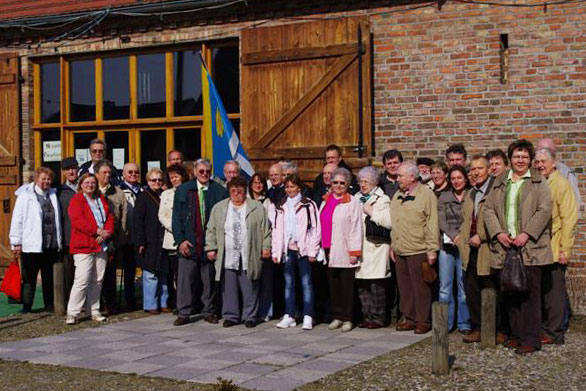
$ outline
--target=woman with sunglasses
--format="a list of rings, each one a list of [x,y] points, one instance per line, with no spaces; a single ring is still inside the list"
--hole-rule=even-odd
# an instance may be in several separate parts
[[[151,168],[146,175],[148,185],[146,189],[137,196],[134,212],[134,233],[138,256],[138,265],[142,268],[143,288],[143,310],[151,315],[157,315],[161,312],[170,312],[167,302],[168,298],[168,291],[167,278],[168,268],[162,263],[162,247],[164,230],[158,218],[160,198],[163,182],[163,172],[157,168]]]
[[[343,168],[336,168],[331,175],[331,182],[332,192],[324,196],[324,201],[320,208],[320,216],[322,239],[322,247],[325,252],[328,265],[328,277],[331,301],[331,311],[333,319],[328,328],[332,330],[342,327],[343,332],[351,331],[353,327],[352,321],[353,317],[355,270],[359,265],[359,260],[362,254],[362,207],[358,200],[347,192],[352,179],[351,173]]]

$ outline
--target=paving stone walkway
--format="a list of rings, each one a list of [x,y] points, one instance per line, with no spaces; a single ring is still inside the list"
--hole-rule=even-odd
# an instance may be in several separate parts
[[[419,336],[409,332],[398,333],[392,328],[375,330],[355,329],[348,333],[327,330],[327,325],[320,325],[309,331],[302,330],[300,326],[283,330],[275,328],[276,320],[250,329],[242,325],[226,328],[200,321],[179,327],[172,326],[174,317],[166,314],[75,331],[59,335],[0,344],[0,358],[41,363],[162,377],[206,383],[216,383],[218,377],[229,379],[240,386],[251,389],[274,390],[290,390],[393,350],[402,348],[429,336],[430,334]]]

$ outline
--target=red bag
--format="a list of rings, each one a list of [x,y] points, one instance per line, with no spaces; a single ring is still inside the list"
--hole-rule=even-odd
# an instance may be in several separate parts
[[[8,296],[12,298],[17,301],[21,301],[21,275],[18,261],[12,261],[9,266],[4,275],[4,277],[0,286],[0,292],[4,292]]]

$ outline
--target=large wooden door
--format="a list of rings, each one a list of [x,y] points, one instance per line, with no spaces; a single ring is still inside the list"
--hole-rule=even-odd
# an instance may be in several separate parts
[[[345,161],[353,161],[370,156],[371,132],[371,65],[370,36],[367,18],[342,18],[242,30],[241,45],[241,73],[242,121],[241,140],[257,171],[265,171],[272,162],[282,157],[295,159],[305,180],[309,180],[319,173],[323,164],[323,151],[328,144],[336,144],[343,148]]]
[[[19,60],[17,54],[9,53],[0,55],[0,268],[3,275],[3,269],[12,259],[8,235],[10,227],[11,214],[15,201],[14,192],[20,184],[20,106],[19,101],[20,97],[19,80]]]

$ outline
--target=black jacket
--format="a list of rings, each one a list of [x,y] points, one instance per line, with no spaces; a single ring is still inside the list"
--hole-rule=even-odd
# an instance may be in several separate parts
[[[385,171],[380,175],[379,180],[379,186],[392,201],[394,195],[399,189],[399,185],[398,181],[393,182],[388,179]]]
[[[76,193],[72,188],[65,184],[63,184],[58,188],[57,195],[60,205],[61,212],[63,248],[69,247],[70,242],[71,230],[71,223],[68,212],[69,202],[70,204],[71,199]]]
[[[143,254],[138,256],[137,262],[140,267],[147,270],[152,273],[157,274],[161,269],[161,258],[164,229],[158,219],[158,213],[160,201],[160,194],[153,192],[149,187],[138,195],[135,206],[133,227],[135,243],[136,247],[145,246]]]
[[[111,175],[110,184],[114,186],[119,186],[122,182],[123,181],[119,171],[116,167],[113,167],[113,169]],[[85,174],[89,172],[89,169],[92,165],[93,164],[91,160],[89,160],[81,165],[79,168],[78,174],[80,177]]]

